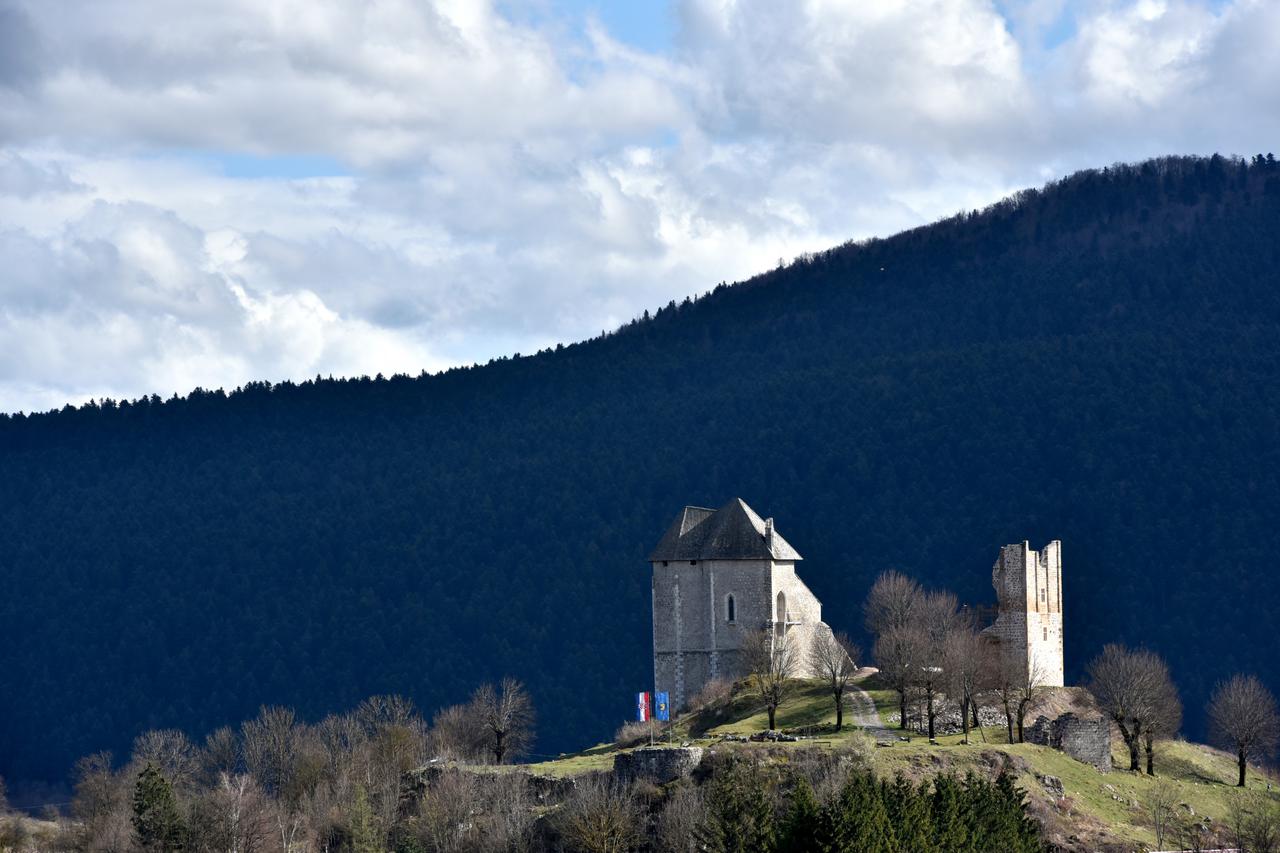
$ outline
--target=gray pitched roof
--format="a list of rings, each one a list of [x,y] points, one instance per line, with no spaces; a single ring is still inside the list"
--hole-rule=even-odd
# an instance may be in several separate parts
[[[803,559],[793,547],[774,530],[770,533],[768,524],[739,498],[734,498],[718,510],[699,507],[685,507],[650,555],[650,562],[686,560],[749,560],[770,559],[782,561],[794,561]]]

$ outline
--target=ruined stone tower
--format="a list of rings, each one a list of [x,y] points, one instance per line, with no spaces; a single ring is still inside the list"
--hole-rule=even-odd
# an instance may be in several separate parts
[[[717,510],[699,507],[685,507],[649,557],[652,567],[652,597],[655,690],[669,693],[674,708],[681,709],[711,679],[743,676],[738,651],[747,632],[768,629],[796,646],[802,675],[809,675],[806,651],[815,632],[831,630],[821,619],[821,604],[795,573],[795,563],[803,558],[774,528],[772,519],[764,520],[737,497]]]
[[[1041,686],[1064,686],[1061,556],[1061,542],[1055,539],[1038,552],[1029,548],[1028,542],[1003,546],[993,568],[992,579],[998,598],[998,616],[994,624],[984,630],[984,636],[1000,645],[1003,659],[1011,664],[1019,680],[1024,680],[1032,669],[1038,672],[1037,683]]]

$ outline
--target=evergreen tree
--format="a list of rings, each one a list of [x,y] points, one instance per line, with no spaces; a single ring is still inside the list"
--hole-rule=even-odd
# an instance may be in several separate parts
[[[132,822],[141,848],[150,853],[164,853],[183,850],[186,835],[185,826],[179,811],[172,787],[156,767],[149,762],[139,775],[134,789]]]
[[[897,840],[881,795],[881,789],[870,772],[854,775],[846,784],[838,801],[840,812],[839,823],[842,829],[841,845],[838,849],[847,853],[898,853]]]
[[[698,839],[706,850],[716,853],[771,853],[777,846],[777,830],[768,784],[755,766],[748,767],[747,762],[734,759],[721,766],[713,779],[708,797],[705,823],[698,830]]]
[[[990,782],[970,771],[966,775],[960,789],[961,812],[970,849],[975,851],[991,849],[992,840],[991,836],[992,828],[998,824],[1001,807],[998,794]]]
[[[934,853],[931,818],[927,793],[923,787],[918,789],[900,774],[891,785],[887,785],[884,791],[884,799],[891,825],[894,829],[899,849],[904,853]]]
[[[754,784],[750,786],[746,800],[747,807],[744,836],[747,843],[745,849],[762,853],[768,853],[776,849],[777,835],[773,803],[768,791],[761,784]]]
[[[1044,848],[1037,825],[1027,814],[1025,797],[1008,773],[1001,772],[994,785],[987,786],[991,792],[994,807],[991,812],[991,819],[986,828],[984,849],[1008,851],[1012,853],[1040,853]]]
[[[781,853],[825,853],[830,850],[829,839],[823,838],[824,811],[818,803],[811,786],[806,779],[798,779],[790,797],[790,809],[780,835],[778,849]]]
[[[931,820],[933,831],[933,842],[936,849],[950,853],[961,853],[970,849],[961,787],[952,775],[938,775],[933,782],[933,791],[930,804]]]
[[[383,838],[377,827],[377,820],[369,803],[367,793],[363,785],[356,784],[354,794],[354,798],[349,818],[352,849],[353,853],[383,853],[384,847]]]

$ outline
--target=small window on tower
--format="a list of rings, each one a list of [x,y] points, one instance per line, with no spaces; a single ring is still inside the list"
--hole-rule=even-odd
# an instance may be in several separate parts
[[[1040,593],[1040,598],[1041,602],[1046,602],[1046,590],[1043,588],[1041,588]]]
[[[731,594],[727,596],[726,603],[726,621],[732,623],[736,621],[736,609],[734,596]]]
[[[1048,636],[1048,630],[1046,625],[1044,628],[1043,626],[1043,640],[1047,642]]]

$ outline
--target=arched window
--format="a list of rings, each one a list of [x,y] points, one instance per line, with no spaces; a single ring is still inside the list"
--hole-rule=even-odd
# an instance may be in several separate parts
[[[776,633],[779,635],[785,634],[787,630],[787,614],[785,593],[780,591],[777,596],[776,603]]]
[[[733,594],[729,594],[726,598],[726,621],[732,623],[736,621],[736,602]]]

